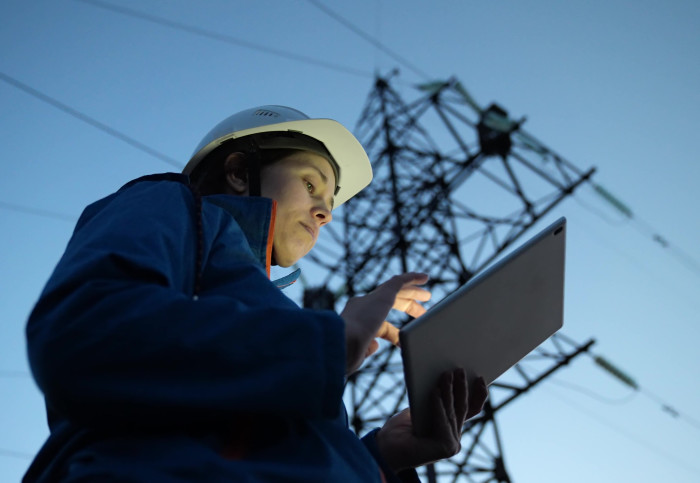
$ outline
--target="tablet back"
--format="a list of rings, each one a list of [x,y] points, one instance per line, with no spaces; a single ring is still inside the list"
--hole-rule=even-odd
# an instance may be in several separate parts
[[[563,304],[566,220],[561,218],[499,261],[475,276],[464,285],[434,306],[427,313],[403,327],[400,336],[405,377],[414,428],[418,434],[425,434],[429,428],[426,419],[430,394],[444,371],[463,366],[470,375],[470,381],[477,376],[482,376],[488,385],[559,329],[563,322]]]

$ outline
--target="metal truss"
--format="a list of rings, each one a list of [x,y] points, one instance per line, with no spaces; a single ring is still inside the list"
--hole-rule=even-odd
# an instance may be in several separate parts
[[[304,303],[306,307],[330,308],[347,297],[370,290],[393,275],[409,271],[428,272],[434,301],[449,294],[513,245],[531,227],[592,176],[594,169],[583,172],[522,129],[523,120],[511,120],[505,110],[494,104],[482,109],[456,79],[419,86],[419,98],[407,104],[391,86],[391,78],[377,78],[355,131],[373,161],[374,179],[371,185],[341,208],[341,223],[326,229],[310,259],[324,272],[321,287],[306,290]],[[563,336],[557,334],[491,386],[489,403],[483,413],[466,424],[460,454],[422,470],[427,481],[509,482],[494,413],[590,346],[592,340],[579,348]],[[346,399],[351,423],[358,434],[380,424],[407,404],[401,359],[396,347],[383,347],[347,382]],[[408,322],[403,318],[390,319],[399,327]]]

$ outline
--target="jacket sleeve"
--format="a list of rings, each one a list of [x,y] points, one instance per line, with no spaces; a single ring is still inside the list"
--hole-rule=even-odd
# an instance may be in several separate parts
[[[379,467],[384,483],[421,483],[419,478],[415,469],[407,469],[396,473],[386,464],[379,451],[376,440],[376,435],[379,429],[374,429],[361,438],[361,440],[376,462]]]
[[[141,182],[101,203],[98,211],[87,209],[28,321],[27,334],[31,369],[50,407],[72,420],[96,424],[152,426],[197,425],[244,413],[331,417],[337,414],[343,391],[345,356],[343,320],[335,313],[300,309],[267,279],[266,272],[245,253],[218,268],[213,259],[214,241],[223,230],[234,245],[245,239],[231,216],[206,217],[208,236],[203,255],[206,269],[227,282],[221,290],[204,291],[196,301],[192,296],[196,235],[192,226],[193,198],[186,186],[171,182]]]

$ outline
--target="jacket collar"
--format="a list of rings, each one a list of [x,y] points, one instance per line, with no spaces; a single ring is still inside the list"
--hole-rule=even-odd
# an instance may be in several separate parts
[[[234,217],[241,227],[255,256],[264,267],[269,278],[270,272],[275,215],[276,211],[276,201],[261,197],[240,197],[221,194],[208,196],[207,200],[221,207]],[[122,187],[120,191],[138,182],[145,181],[174,181],[190,186],[189,176],[179,173],[160,173],[162,174],[147,175],[131,181]],[[298,269],[289,274],[272,282],[279,288],[284,288],[294,283],[300,276],[302,270]]]
[[[262,197],[245,197],[226,195],[206,195],[207,201],[220,207],[229,213],[237,222],[243,231],[256,258],[265,268],[269,279],[271,265],[273,237],[276,211],[276,201]],[[298,269],[293,272],[272,282],[279,288],[283,288],[292,284],[299,278],[302,270]]]
[[[274,227],[274,218],[276,210],[276,203],[272,200],[260,197],[245,197],[220,194],[218,195],[209,195],[205,197],[207,201],[222,208],[234,218],[242,230],[256,258],[266,269],[269,277],[272,251],[272,243]]]

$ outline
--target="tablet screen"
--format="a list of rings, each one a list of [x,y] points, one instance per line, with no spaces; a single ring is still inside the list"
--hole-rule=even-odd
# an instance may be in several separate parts
[[[461,287],[428,310],[426,314],[406,325],[400,332],[403,364],[414,430],[419,434],[425,434],[429,429],[428,406],[429,396],[443,372],[460,367],[466,369],[471,381],[481,375],[488,385],[562,327],[563,318],[564,275],[566,219],[560,218],[504,258],[482,271]]]

